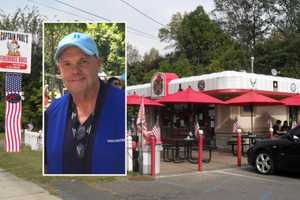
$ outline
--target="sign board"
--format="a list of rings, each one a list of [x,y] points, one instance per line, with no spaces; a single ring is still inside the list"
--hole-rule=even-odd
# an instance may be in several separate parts
[[[165,77],[163,73],[158,73],[154,75],[151,81],[151,96],[154,98],[165,96],[166,92],[166,82]]]
[[[0,72],[7,72],[26,73],[30,73],[31,71],[31,53],[32,39],[32,35],[27,33],[16,32],[0,30]]]

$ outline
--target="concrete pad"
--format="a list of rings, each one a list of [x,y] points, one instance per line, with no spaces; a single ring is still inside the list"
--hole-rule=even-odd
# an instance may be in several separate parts
[[[48,191],[37,185],[28,181],[23,180],[3,170],[0,170],[0,200],[4,199],[7,200],[29,200],[27,199],[33,200],[37,199],[50,200],[60,200],[60,199],[49,194]]]

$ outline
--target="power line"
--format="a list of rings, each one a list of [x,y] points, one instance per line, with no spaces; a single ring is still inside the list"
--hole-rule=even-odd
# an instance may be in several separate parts
[[[75,16],[81,18],[85,18],[85,19],[90,21],[94,21],[93,19],[87,18],[83,16],[78,15],[71,12],[69,12],[65,10],[60,9],[50,6],[47,5],[42,3],[37,2],[33,0],[28,0],[28,1],[41,6],[52,9],[53,10],[54,10],[64,13]]]
[[[111,22],[111,20],[107,18],[100,16],[90,12],[77,7],[73,6],[72,5],[59,0],[53,0],[64,5],[68,6],[72,8],[88,14],[101,19],[106,21]]]
[[[164,27],[167,26],[163,24],[158,21],[152,17],[143,12],[128,2],[124,0],[118,0],[122,2],[136,11],[141,14],[145,17],[158,24]]]
[[[77,7],[71,5],[62,1],[58,0],[53,0],[55,1],[62,4],[70,7],[74,9],[82,12],[93,16],[109,22],[111,22],[111,20],[107,18],[100,16],[90,12]],[[127,28],[132,30],[136,32],[138,32],[142,34],[146,35],[150,37],[156,38],[157,40],[157,37],[153,35],[142,31],[138,29],[134,28],[130,26],[127,26]]]
[[[159,39],[151,37],[149,37],[145,35],[141,34],[137,32],[134,32],[130,30],[127,30],[127,32],[135,35],[141,37],[152,40],[157,41],[161,41]]]

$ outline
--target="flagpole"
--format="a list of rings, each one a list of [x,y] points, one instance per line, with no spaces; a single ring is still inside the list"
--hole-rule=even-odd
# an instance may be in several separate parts
[[[144,124],[143,120],[141,124],[140,122],[140,136],[139,141],[140,139],[139,144],[139,170],[142,175],[143,173],[143,122]],[[144,104],[144,98],[142,95],[141,104],[141,105],[145,106],[142,104]],[[144,108],[144,114],[145,112],[145,107]]]

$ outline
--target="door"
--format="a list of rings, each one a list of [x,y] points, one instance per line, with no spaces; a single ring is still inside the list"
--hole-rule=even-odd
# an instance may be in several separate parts
[[[291,171],[300,171],[300,141],[298,140],[299,141],[293,140],[295,141],[292,141],[280,151],[280,158],[281,156],[280,163],[280,167],[286,170]]]

